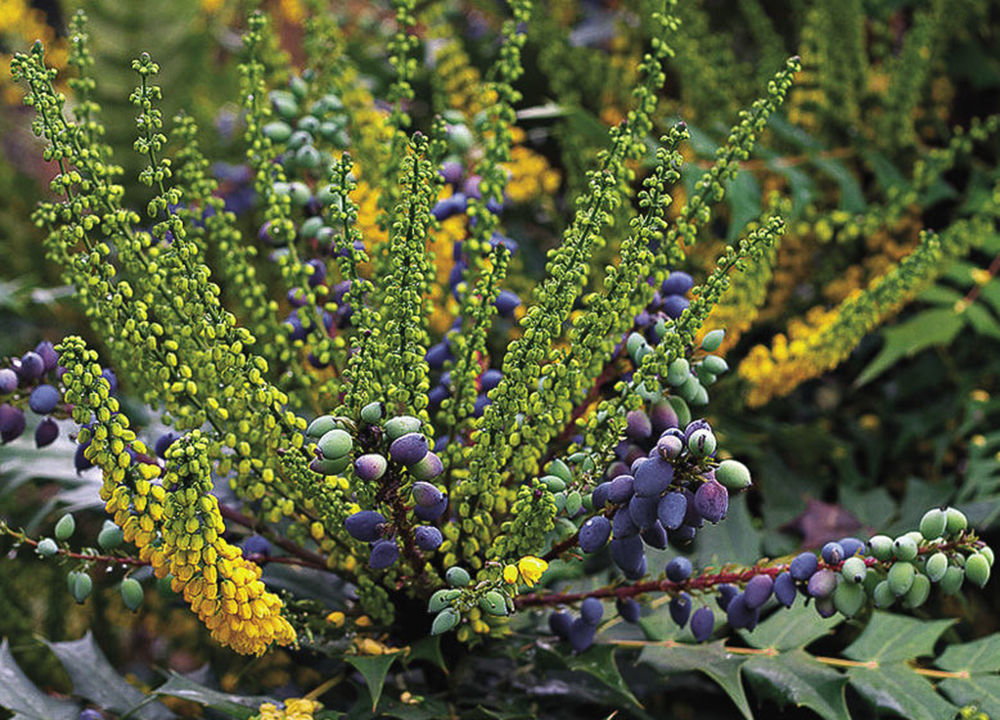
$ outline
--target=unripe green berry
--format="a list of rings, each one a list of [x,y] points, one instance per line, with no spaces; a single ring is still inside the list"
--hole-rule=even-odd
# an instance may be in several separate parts
[[[895,601],[896,597],[889,585],[888,581],[881,581],[875,588],[873,595],[874,602],[878,608],[883,609],[890,607]]]
[[[853,617],[863,606],[867,597],[863,587],[859,584],[848,582],[840,582],[833,594],[833,603],[837,610],[847,617]]]
[[[887,581],[892,592],[897,596],[901,596],[907,593],[913,584],[915,575],[915,568],[912,563],[903,561],[898,561],[888,570]]]
[[[841,567],[841,573],[843,577],[848,583],[855,584],[863,583],[867,575],[867,566],[863,558],[856,556],[852,556],[844,561]]]
[[[438,635],[449,631],[459,624],[461,617],[458,611],[450,607],[444,609],[439,612],[432,623],[431,634]]]
[[[78,604],[82,604],[91,593],[93,584],[90,575],[84,572],[77,574],[71,588],[71,593]]]
[[[262,131],[265,136],[273,142],[278,143],[284,143],[289,139],[292,133],[292,129],[290,125],[282,121],[273,121],[263,126]]]
[[[931,582],[938,582],[944,577],[949,565],[947,556],[942,552],[938,552],[931,555],[927,560],[925,566],[925,571]]]
[[[945,512],[937,507],[926,512],[919,523],[920,532],[924,539],[929,541],[940,537],[944,534],[947,523],[947,516]]]
[[[715,479],[727,489],[736,491],[745,489],[751,485],[752,481],[749,469],[742,463],[736,460],[728,459],[721,462],[715,470]]]
[[[351,451],[353,444],[351,436],[346,431],[336,428],[325,433],[318,442],[318,446],[325,459],[330,460],[334,460],[345,456]]]
[[[58,545],[52,538],[44,538],[38,543],[36,551],[41,557],[51,557],[58,553]]]
[[[572,491],[566,496],[565,511],[571,517],[575,516],[581,509],[583,500],[581,493],[578,491]]]
[[[904,561],[909,561],[915,559],[918,554],[918,548],[917,543],[910,537],[905,535],[896,538],[893,543],[893,554],[895,558]]]
[[[450,588],[443,588],[436,591],[431,595],[428,606],[428,613],[436,613],[443,609],[452,601],[458,598],[461,594],[461,590]]]
[[[869,539],[868,543],[872,556],[881,561],[887,561],[892,557],[893,551],[893,540],[885,535],[875,535]]]
[[[708,352],[713,352],[719,348],[724,340],[725,332],[723,329],[717,329],[709,332],[705,335],[702,341],[701,346],[702,349]]]
[[[676,387],[681,386],[690,379],[690,366],[688,362],[685,358],[678,358],[671,363],[668,369],[666,380],[669,385]]]
[[[446,578],[447,583],[453,587],[463,587],[468,585],[471,581],[471,577],[467,570],[459,566],[452,566],[446,573],[445,580]]]
[[[926,575],[917,573],[914,577],[910,588],[903,597],[903,606],[911,609],[919,607],[925,603],[929,596],[931,585],[930,581]]]
[[[684,427],[691,422],[692,417],[691,412],[687,404],[681,397],[671,396],[667,398],[678,419],[679,427]]]
[[[945,574],[939,582],[939,586],[944,594],[949,595],[955,595],[960,589],[964,580],[965,574],[964,570],[956,566],[952,565],[947,568]]]
[[[991,569],[993,567],[995,558],[994,552],[991,547],[985,545],[977,551],[986,558]]]
[[[549,464],[546,470],[549,475],[554,475],[569,483],[572,481],[572,473],[568,465],[560,459],[557,458],[550,463]]]
[[[386,421],[384,427],[387,436],[390,441],[398,438],[408,433],[420,432],[421,422],[418,418],[411,416],[397,416]]]
[[[73,534],[75,530],[75,519],[72,514],[64,514],[56,524],[54,529],[54,533],[57,539],[67,541]]]
[[[728,371],[729,367],[725,360],[718,356],[712,355],[708,355],[701,361],[701,366],[714,375],[719,375]]]
[[[316,418],[310,423],[306,430],[306,434],[311,438],[318,439],[330,431],[338,428],[338,425],[333,415],[324,415]]]
[[[98,534],[98,543],[102,549],[108,550],[112,550],[120,546],[123,541],[123,533],[121,529],[112,524],[106,524]]]
[[[967,517],[959,509],[948,507],[945,512],[946,514],[946,532],[950,535],[955,535],[960,533],[966,529],[968,525]]]
[[[498,616],[503,616],[507,615],[507,605],[504,596],[499,592],[495,590],[488,591],[480,600],[479,604],[482,609],[490,614]]]
[[[552,492],[559,492],[565,489],[566,483],[560,478],[554,475],[546,475],[541,478],[541,482],[545,485],[548,490]]]
[[[987,558],[978,552],[972,554],[967,557],[965,567],[965,575],[972,583],[983,588],[988,581],[990,576],[990,567]]]
[[[376,425],[381,421],[384,415],[384,409],[381,402],[373,402],[364,406],[360,413],[361,420],[370,425]]]
[[[123,579],[120,588],[121,595],[124,603],[128,609],[134,612],[141,606],[144,594],[141,584],[132,577]]]

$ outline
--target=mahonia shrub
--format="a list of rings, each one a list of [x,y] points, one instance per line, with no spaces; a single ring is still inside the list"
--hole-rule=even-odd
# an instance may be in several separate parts
[[[156,588],[198,618],[218,646],[251,657],[287,648],[296,663],[330,672],[299,698],[225,695],[178,674],[151,692],[98,693],[78,660],[108,665],[91,639],[51,645],[81,696],[111,713],[171,713],[157,698],[179,697],[236,717],[391,716],[449,717],[468,710],[517,716],[560,714],[547,678],[579,688],[586,700],[644,715],[638,696],[664,675],[702,670],[750,717],[741,671],[767,696],[807,707],[824,717],[847,717],[846,683],[875,706],[913,717],[943,717],[997,701],[975,690],[973,671],[996,683],[996,636],[941,658],[938,671],[903,664],[930,650],[947,625],[913,617],[931,596],[987,584],[995,556],[957,507],[931,507],[908,533],[840,538],[784,556],[739,560],[740,531],[748,520],[744,495],[755,486],[749,467],[725,449],[725,430],[706,417],[711,388],[726,372],[727,323],[749,328],[736,308],[761,305],[791,207],[778,193],[726,238],[715,237],[711,261],[698,249],[732,183],[792,90],[802,60],[777,58],[745,110],[734,106],[706,63],[705,96],[683,77],[696,116],[728,111],[732,126],[712,163],[684,187],[687,127],[660,108],[667,63],[692,54],[704,20],[671,2],[640,3],[642,55],[626,75],[629,94],[601,115],[612,127],[576,175],[571,208],[552,202],[563,178],[517,126],[523,51],[539,11],[529,0],[511,0],[499,25],[495,60],[481,76],[439,11],[396,0],[385,91],[376,101],[333,18],[317,12],[302,25],[307,68],[290,74],[263,12],[247,18],[240,69],[244,162],[213,174],[192,116],[163,117],[158,63],[146,52],[132,61],[138,178],[126,176],[105,139],[84,16],[76,16],[68,52],[73,104],[61,93],[40,41],[11,62],[54,176],[33,217],[90,330],[41,344],[0,368],[0,436],[8,444],[32,428],[39,449],[53,444],[71,419],[77,471],[97,467],[106,519],[93,547],[80,543],[73,513],[61,516],[48,537],[0,524],[21,554],[62,563],[71,597],[83,604],[108,572],[126,608],[137,611]],[[930,283],[941,267],[995,227],[1000,187],[980,211],[937,232],[925,228],[912,248],[834,310],[808,318],[809,328],[751,352],[740,366],[752,407],[836,366],[862,338]],[[524,256],[541,258],[537,240],[509,238],[505,219],[529,201],[564,216],[558,240],[534,274]],[[0,702],[18,715],[60,716],[79,707],[30,687],[4,644],[0,659],[23,691],[18,697],[0,679]],[[840,657],[813,656],[803,649],[849,617],[865,629]],[[826,88],[828,100],[859,116],[857,101],[836,95],[856,79],[846,59]],[[918,177],[938,177],[961,147],[957,142],[919,166]],[[134,407],[136,400],[159,413],[167,431],[154,433]],[[335,689],[344,675],[360,679],[358,701]],[[428,89],[418,60],[423,40],[434,66]],[[690,553],[705,533],[716,539],[714,556]],[[629,684],[619,671],[626,656],[642,667]],[[976,124],[972,139],[989,139],[996,122]],[[520,685],[509,680],[529,665],[536,677]],[[986,670],[973,667],[977,652],[994,656]],[[926,678],[947,679],[943,698]],[[464,675],[479,670],[480,690]]]

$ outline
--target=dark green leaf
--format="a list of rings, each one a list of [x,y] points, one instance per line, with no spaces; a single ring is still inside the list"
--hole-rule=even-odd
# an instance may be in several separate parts
[[[569,669],[586,673],[590,675],[618,694],[637,706],[641,706],[623,679],[614,656],[616,646],[609,644],[595,644],[585,652],[568,658],[566,664]]]
[[[933,647],[942,633],[957,621],[952,619],[929,621],[883,612],[875,612],[871,620],[862,635],[843,651],[844,656],[857,661],[876,661],[880,663],[892,663],[933,654]]]
[[[902,663],[886,665],[872,669],[860,667],[851,668],[848,674],[852,686],[878,710],[893,713],[909,720],[940,720],[954,717],[957,709],[938,694],[930,682]]]
[[[1000,632],[969,643],[949,645],[935,662],[938,667],[950,671],[968,671],[972,673],[988,673],[1000,671]]]
[[[760,556],[761,533],[753,526],[746,504],[745,495],[740,495],[733,498],[730,503],[726,520],[716,525],[707,525],[699,531],[695,544],[695,555],[692,559],[697,566],[706,567],[710,565],[718,566],[723,563],[753,564]]]
[[[754,656],[743,665],[744,672],[750,682],[761,694],[774,700],[781,706],[789,702],[800,707],[808,707],[827,720],[850,720],[845,698],[847,679],[844,675],[817,662],[803,650],[795,650],[775,656]]]
[[[122,715],[130,713],[142,720],[165,720],[175,715],[162,704],[156,701],[150,702],[148,697],[127,682],[110,664],[89,632],[78,641],[47,643],[65,668],[74,686],[74,693],[93,702],[100,707]]]
[[[226,693],[206,687],[190,679],[171,671],[166,682],[154,690],[157,695],[164,695],[184,699],[218,711],[235,718],[245,719],[257,714],[261,704],[267,702],[276,703],[274,699],[264,696],[246,696]]]
[[[357,669],[364,678],[372,700],[372,711],[377,707],[389,668],[397,658],[402,655],[402,651],[372,656],[350,655],[344,656],[345,661]]]
[[[990,718],[1000,717],[1000,676],[994,675],[974,675],[969,678],[949,678],[940,683],[939,688],[957,705],[974,705],[987,714]]]
[[[645,662],[664,674],[672,674],[692,672],[702,672],[722,688],[733,701],[744,717],[752,720],[752,716],[740,675],[741,669],[747,657],[726,652],[723,641],[717,643],[697,645],[678,644],[670,646],[656,645],[645,646],[637,662]]]
[[[441,635],[429,635],[410,646],[410,650],[404,659],[404,663],[408,664],[416,660],[424,660],[431,663],[446,673],[449,671],[441,652]]]
[[[761,204],[761,191],[759,183],[753,173],[748,171],[740,171],[726,186],[726,196],[730,211],[730,220],[727,235],[727,243],[732,243],[739,235],[750,221],[758,217],[762,211]]]
[[[35,720],[75,720],[80,710],[75,703],[49,696],[43,692],[23,673],[10,652],[8,643],[5,638],[0,644],[0,706],[18,716]]]
[[[756,648],[773,648],[779,650],[788,650],[804,647],[815,640],[828,634],[843,621],[844,617],[838,614],[826,619],[822,618],[812,606],[806,608],[803,597],[797,597],[792,607],[774,614],[762,623],[753,632],[739,631],[747,643]]]
[[[855,382],[855,387],[859,387],[876,378],[900,360],[932,346],[949,344],[963,327],[965,321],[950,308],[932,308],[917,314],[894,326],[886,328],[883,332],[884,344],[879,353],[858,376]]]

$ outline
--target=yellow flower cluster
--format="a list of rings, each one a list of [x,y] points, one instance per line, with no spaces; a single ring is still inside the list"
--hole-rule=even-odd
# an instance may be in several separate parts
[[[519,577],[523,583],[530,587],[535,585],[547,569],[548,565],[547,561],[534,556],[525,556],[520,559],[516,565],[512,564],[506,565],[503,570],[503,580],[509,584],[515,584]]]
[[[321,704],[314,700],[303,698],[292,698],[284,701],[282,709],[272,703],[264,703],[260,705],[258,715],[254,716],[254,720],[311,720],[316,712],[322,708]]]
[[[20,88],[10,78],[10,62],[13,52],[27,50],[36,39],[42,40],[46,48],[46,60],[49,66],[62,71],[66,64],[68,53],[68,47],[63,39],[57,39],[53,28],[47,24],[45,14],[42,10],[34,8],[29,0],[0,0],[0,49],[0,93],[5,104],[15,105],[20,103],[22,95]]]
[[[524,203],[546,196],[552,196],[558,190],[561,180],[560,173],[551,166],[545,157],[522,144],[517,144],[511,148],[511,160],[502,166],[507,170],[509,177],[505,191],[510,200],[515,203]],[[517,143],[523,143],[525,138],[524,130],[513,127],[513,140]]]
[[[463,47],[461,41],[453,37],[439,38],[440,44],[435,54],[436,71],[433,77],[442,84],[440,89],[449,107],[461,111],[468,122],[484,109],[482,92],[483,86],[479,70],[470,64],[470,60]],[[437,23],[436,28],[448,28],[445,24]]]

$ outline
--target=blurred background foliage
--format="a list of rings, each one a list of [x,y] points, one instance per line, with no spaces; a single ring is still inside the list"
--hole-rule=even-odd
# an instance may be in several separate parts
[[[690,255],[688,272],[704,274],[726,238],[734,238],[777,192],[787,197],[788,232],[769,267],[737,284],[715,318],[729,328],[726,359],[738,372],[720,382],[712,399],[712,425],[726,430],[720,442],[751,465],[759,482],[728,524],[741,536],[711,539],[697,550],[703,561],[725,547],[736,559],[783,554],[851,533],[908,529],[929,505],[951,502],[964,510],[991,545],[1000,538],[1000,236],[980,232],[888,325],[867,335],[836,369],[816,377],[785,377],[764,393],[769,366],[791,339],[815,336],[841,305],[914,247],[922,228],[943,229],[994,202],[1000,140],[987,119],[1000,111],[1000,4],[992,0],[698,0],[678,5],[684,28],[676,39],[657,132],[683,118],[691,130],[682,192],[690,192],[725,137],[738,109],[747,106],[786,56],[799,53],[805,64],[783,114],[773,118],[757,150],[730,184],[726,210]],[[57,67],[66,62],[67,20],[78,7],[87,10],[99,84],[96,91],[117,161],[134,178],[141,161],[132,151],[131,58],[149,48],[160,62],[166,118],[182,107],[196,118],[227,192],[240,192],[241,130],[236,69],[242,23],[252,3],[232,0],[161,0],[157,2],[0,0],[0,326],[0,357],[75,331],[94,341],[41,249],[42,233],[30,223],[32,205],[45,195],[51,169],[42,163],[6,62],[40,37]],[[642,51],[643,0],[550,0],[538,3],[528,33],[519,122],[520,203],[506,225],[522,249],[511,277],[526,291],[542,271],[545,255],[584,180],[583,171],[606,140],[605,126],[622,119]],[[222,688],[281,695],[323,680],[317,668],[296,666],[289,650],[246,662],[214,647],[193,617],[164,596],[156,613],[128,614],[116,593],[96,593],[85,608],[72,604],[59,568],[37,563],[29,577],[0,562],[0,626],[22,666],[47,689],[66,690],[68,678],[35,633],[54,640],[76,639],[89,627],[113,664],[141,686],[155,665],[193,672],[208,663]],[[503,11],[492,0],[429,0],[419,7],[439,30],[424,38],[425,62],[415,80],[418,98],[436,97],[435,107],[414,104],[417,119],[447,109],[472,119],[480,108],[466,89],[488,66]],[[30,529],[74,505],[96,501],[95,477],[72,472],[72,445],[64,432],[56,454],[41,464],[24,440],[0,451],[0,514]],[[302,23],[310,11],[334,13],[365,86],[381,98],[390,78],[381,50],[393,28],[385,2],[272,0],[261,3],[279,28],[275,57],[302,62]],[[926,617],[963,617],[949,637],[983,635],[1000,629],[1000,598],[970,590],[961,598],[935,599]],[[729,701],[707,686],[686,688],[683,698],[661,692],[649,705],[685,717],[731,717]],[[597,263],[610,262],[633,210],[623,206]],[[95,535],[102,520],[97,512],[77,514],[84,531]],[[993,133],[979,139],[956,133],[978,119]],[[274,83],[286,81],[276,61]]]

